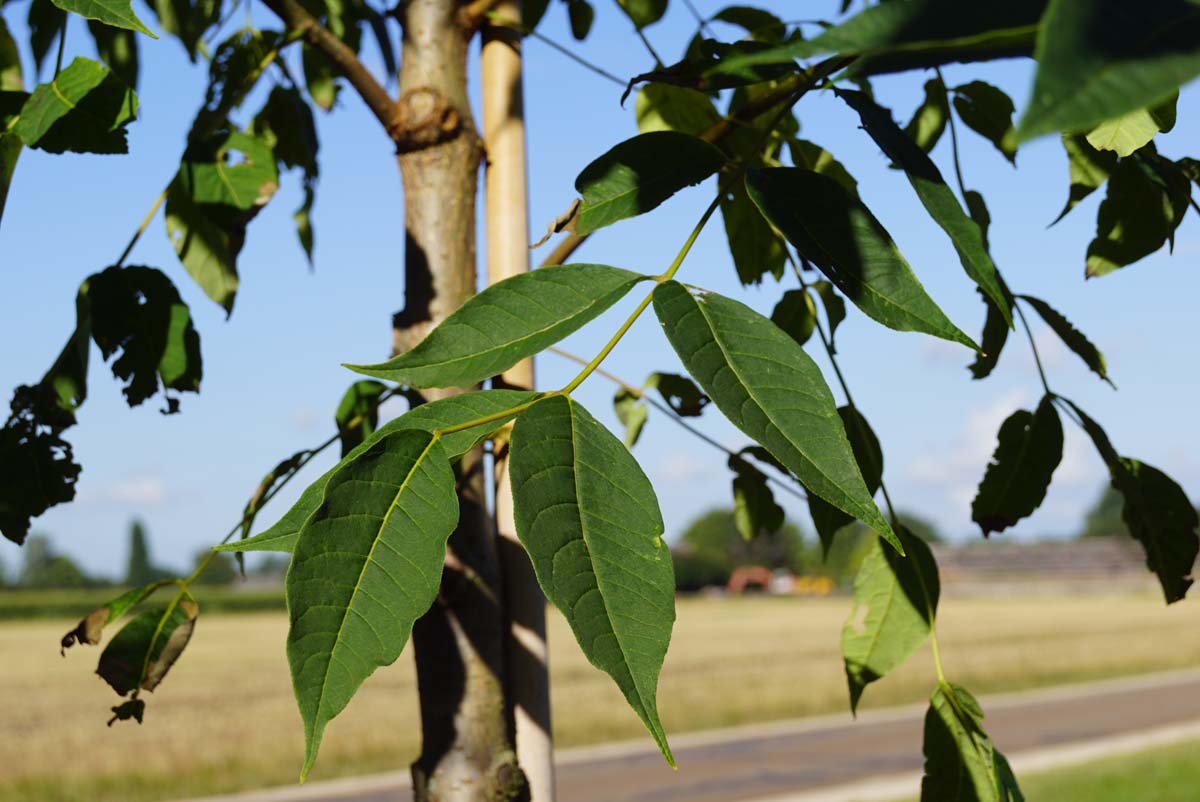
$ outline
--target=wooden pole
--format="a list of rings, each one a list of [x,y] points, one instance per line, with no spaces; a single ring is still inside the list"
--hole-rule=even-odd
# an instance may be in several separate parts
[[[517,761],[526,776],[532,802],[554,802],[554,785],[544,598],[527,555],[516,538],[511,489],[508,479],[507,448],[502,444],[494,452],[495,510],[508,632],[505,659],[506,697],[514,733]],[[486,226],[488,283],[493,284],[529,270],[527,177],[520,36],[514,29],[484,24],[482,57],[483,132],[486,155]],[[533,360],[527,360],[506,371],[494,385],[525,389],[534,388]],[[520,0],[503,0],[493,8],[497,17],[508,20],[521,19]]]

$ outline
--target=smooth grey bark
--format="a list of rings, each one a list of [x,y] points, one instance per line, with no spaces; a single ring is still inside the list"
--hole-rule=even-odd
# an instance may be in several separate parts
[[[422,756],[411,766],[416,802],[486,802],[528,796],[512,748],[511,723],[505,709],[502,589],[493,520],[487,508],[485,457],[479,449],[464,458],[458,469],[461,522],[450,540],[439,598],[413,630],[423,737]],[[397,11],[403,28],[397,125],[394,131],[405,199],[405,307],[394,318],[394,352],[407,350],[476,292],[475,211],[477,178],[483,150],[468,104],[466,66],[469,43],[473,33],[460,19],[461,4],[452,0],[405,0]],[[426,393],[430,399],[446,393]]]

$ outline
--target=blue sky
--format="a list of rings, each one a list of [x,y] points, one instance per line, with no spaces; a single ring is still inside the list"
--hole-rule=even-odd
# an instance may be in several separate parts
[[[84,469],[75,503],[52,509],[34,525],[90,570],[115,575],[124,570],[129,520],[145,519],[157,562],[179,566],[227,532],[259,479],[278,459],[327,437],[338,398],[355,377],[339,363],[375,361],[388,355],[391,314],[403,305],[403,197],[391,145],[353,91],[345,90],[334,113],[318,116],[322,170],[315,211],[316,267],[310,272],[292,231],[291,212],[299,204],[299,175],[285,175],[281,190],[251,227],[239,264],[242,284],[231,319],[201,293],[177,262],[158,216],[128,262],[161,267],[179,286],[201,333],[205,372],[202,393],[182,398],[182,414],[162,417],[154,400],[130,411],[107,367],[93,351],[89,398],[69,436]],[[1191,215],[1179,231],[1173,257],[1164,252],[1101,280],[1083,281],[1084,251],[1094,228],[1099,192],[1050,229],[1066,197],[1066,159],[1055,137],[1022,147],[1016,171],[983,139],[960,128],[967,185],[984,192],[992,214],[992,254],[1015,290],[1048,299],[1104,350],[1119,393],[1102,384],[1038,322],[1034,328],[1055,390],[1074,399],[1106,426],[1118,449],[1170,472],[1194,498],[1200,495],[1200,458],[1195,455],[1195,299],[1200,296],[1200,236]],[[176,40],[142,41],[141,118],[131,127],[129,156],[54,156],[27,150],[20,159],[0,231],[0,389],[36,381],[52,362],[73,326],[75,289],[83,278],[113,262],[177,165],[186,131],[205,90],[205,71],[190,64]],[[968,350],[923,335],[890,332],[852,308],[838,335],[839,359],[860,406],[884,443],[886,480],[897,504],[932,519],[951,537],[977,538],[968,509],[1003,419],[1015,409],[1035,405],[1041,391],[1028,347],[1015,333],[992,378],[970,381]],[[573,178],[591,159],[636,131],[631,102],[620,107],[621,88],[579,67],[537,40],[525,46],[533,238],[574,198]],[[798,106],[803,136],[829,148],[858,178],[863,197],[894,237],[934,299],[967,333],[978,334],[984,310],[944,234],[922,213],[903,175],[891,170],[851,113],[831,96],[811,95]],[[653,413],[635,453],[658,489],[670,539],[699,511],[731,502],[725,458]],[[657,274],[667,265],[711,197],[712,181],[674,197],[653,214],[603,229],[573,258]],[[1064,536],[1073,533],[1106,477],[1086,438],[1068,424],[1064,458],[1042,510],[1002,537]],[[593,34],[585,45],[572,44],[562,8],[554,3],[540,31],[621,76],[639,73],[653,65],[615,6],[600,0]],[[713,219],[687,260],[679,278],[744,300],[767,314],[790,281],[743,290],[736,282],[719,219]],[[652,317],[645,316],[604,365],[635,385],[654,370],[683,372]],[[950,85],[981,77],[1000,86],[1023,108],[1031,86],[1031,64],[1016,61],[946,70]],[[695,27],[684,6],[675,2],[667,18],[646,32],[665,59],[679,55]],[[877,80],[878,97],[904,121],[920,101],[924,74]],[[1193,90],[1182,93],[1176,130],[1158,139],[1165,154],[1180,157],[1200,129]],[[632,298],[564,343],[564,348],[590,357],[635,302]],[[611,384],[594,376],[575,395],[613,426]],[[697,424],[726,445],[739,449],[747,440],[710,408]],[[575,368],[549,354],[537,361],[540,387],[561,386]],[[271,521],[335,456],[331,453],[280,495],[262,518]],[[92,56],[90,39],[74,18],[66,53]],[[20,40],[26,3],[9,3],[3,15]],[[805,504],[780,496],[790,515],[808,529]],[[5,540],[0,556],[11,572],[20,562],[20,550]],[[950,173],[948,136],[933,156]],[[787,18],[793,3],[761,3]],[[702,12],[713,13],[725,3],[695,0]],[[832,376],[815,340],[808,350]],[[382,74],[377,55],[368,44],[365,58]],[[256,95],[246,104],[247,118],[262,100]]]

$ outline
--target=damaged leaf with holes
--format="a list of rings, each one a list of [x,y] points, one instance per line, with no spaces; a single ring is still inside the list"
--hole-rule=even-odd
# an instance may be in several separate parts
[[[187,645],[192,635],[198,615],[198,604],[185,593],[174,605],[147,610],[134,617],[113,637],[100,656],[97,672],[118,695],[125,696],[132,694],[134,699],[141,691],[153,691],[158,687]]]

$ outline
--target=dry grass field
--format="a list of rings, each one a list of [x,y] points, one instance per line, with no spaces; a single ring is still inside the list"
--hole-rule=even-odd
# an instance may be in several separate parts
[[[115,696],[93,672],[98,648],[80,646],[60,659],[57,641],[70,622],[0,622],[0,685],[4,690],[4,714],[0,721],[0,802],[135,802],[294,782],[300,763],[303,742],[284,660],[285,616],[280,613],[201,616],[192,643],[163,686],[149,698],[145,724],[104,725]],[[744,598],[683,600],[658,694],[663,719],[670,733],[846,709],[846,693],[837,644],[849,599]],[[950,677],[979,693],[1200,664],[1200,607],[1187,603],[1165,609],[1159,597],[1139,596],[946,600],[940,624],[945,664]],[[329,729],[313,778],[402,768],[418,749],[418,730],[413,670],[407,652],[394,666],[377,672]],[[607,678],[588,666],[561,618],[554,615],[551,624],[556,738],[563,746],[642,736],[639,722]],[[866,707],[917,701],[928,693],[933,671],[928,653],[922,651],[898,672],[866,691]]]

